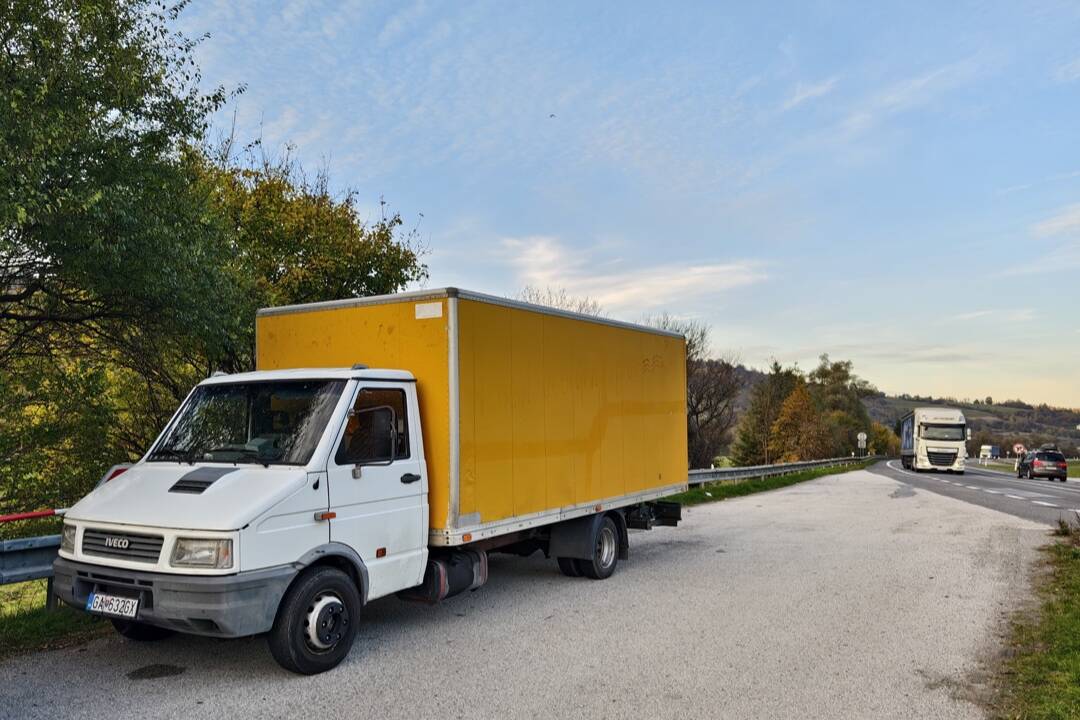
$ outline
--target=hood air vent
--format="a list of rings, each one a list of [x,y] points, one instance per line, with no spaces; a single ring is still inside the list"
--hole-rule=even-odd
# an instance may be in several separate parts
[[[170,488],[168,492],[192,494],[201,494],[212,484],[226,474],[233,472],[238,468],[217,468],[203,467],[194,470],[184,475]]]

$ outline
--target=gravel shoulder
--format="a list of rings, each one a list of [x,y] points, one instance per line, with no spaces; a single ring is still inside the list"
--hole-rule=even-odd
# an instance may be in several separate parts
[[[631,534],[631,558],[606,582],[564,578],[551,560],[493,555],[488,586],[433,608],[384,599],[367,607],[358,644],[341,668],[319,677],[301,678],[284,673],[270,658],[261,637],[232,642],[182,637],[154,645],[136,645],[111,637],[74,648],[15,658],[0,664],[0,718],[222,717],[481,718],[600,717],[688,717],[983,718],[979,680],[999,649],[1007,615],[1025,603],[1037,547],[1048,542],[1046,526],[922,490],[870,472],[858,471],[811,481],[785,489],[687,509],[683,526]]]

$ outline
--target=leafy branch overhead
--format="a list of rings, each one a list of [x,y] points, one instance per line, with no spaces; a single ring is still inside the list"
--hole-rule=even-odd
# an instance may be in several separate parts
[[[252,368],[255,309],[262,306],[392,292],[426,277],[421,248],[397,215],[361,218],[355,191],[333,194],[325,171],[309,177],[289,153],[279,158],[254,153],[255,143],[237,157],[205,144],[211,116],[229,100],[223,88],[204,93],[192,50],[200,43],[172,30],[181,9],[143,0],[59,0],[47,3],[16,0],[0,11],[0,274],[0,389],[10,401],[0,405],[0,508],[59,505],[72,500],[112,462],[133,458],[143,451],[192,385],[215,369],[238,371]]]

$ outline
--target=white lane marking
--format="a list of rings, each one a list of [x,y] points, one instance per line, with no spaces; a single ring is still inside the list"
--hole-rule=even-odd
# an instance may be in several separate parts
[[[1048,481],[1044,480],[1034,479],[1019,478],[1012,474],[981,468],[977,469],[969,468],[971,472],[993,478],[1014,483],[1020,485],[1033,487],[1038,486],[1046,487]],[[1054,489],[1060,491],[1068,491],[1074,493],[1080,493],[1080,487],[1070,486],[1067,484],[1053,485]]]
[[[1017,500],[1025,500],[1026,498],[1019,496],[1010,494],[1006,494],[1005,497],[1006,497]]]
[[[1041,501],[1037,500],[1031,500],[1032,503],[1042,506],[1053,508],[1058,508],[1061,507],[1055,504]]]
[[[978,490],[982,490],[983,488],[979,486],[969,485],[965,486],[969,489]]]
[[[1002,491],[992,489],[984,488],[983,487],[983,491],[992,494],[1002,494]]]

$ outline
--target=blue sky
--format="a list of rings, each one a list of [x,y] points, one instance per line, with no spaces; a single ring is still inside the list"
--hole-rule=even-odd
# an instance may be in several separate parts
[[[308,168],[326,166],[336,187],[357,189],[369,217],[377,217],[379,196],[413,225],[429,249],[430,286],[454,285],[511,296],[525,285],[551,285],[598,299],[613,316],[633,320],[661,310],[711,323],[713,350],[761,367],[773,358],[811,368],[822,351],[855,361],[857,371],[888,392],[1023,399],[1080,408],[1080,4],[1068,2],[840,3],[361,3],[297,1],[276,4],[196,0],[180,20],[188,34],[211,33],[196,53],[208,84],[248,88],[220,114],[218,128],[235,123],[241,140],[260,136],[269,148],[290,144]]]

